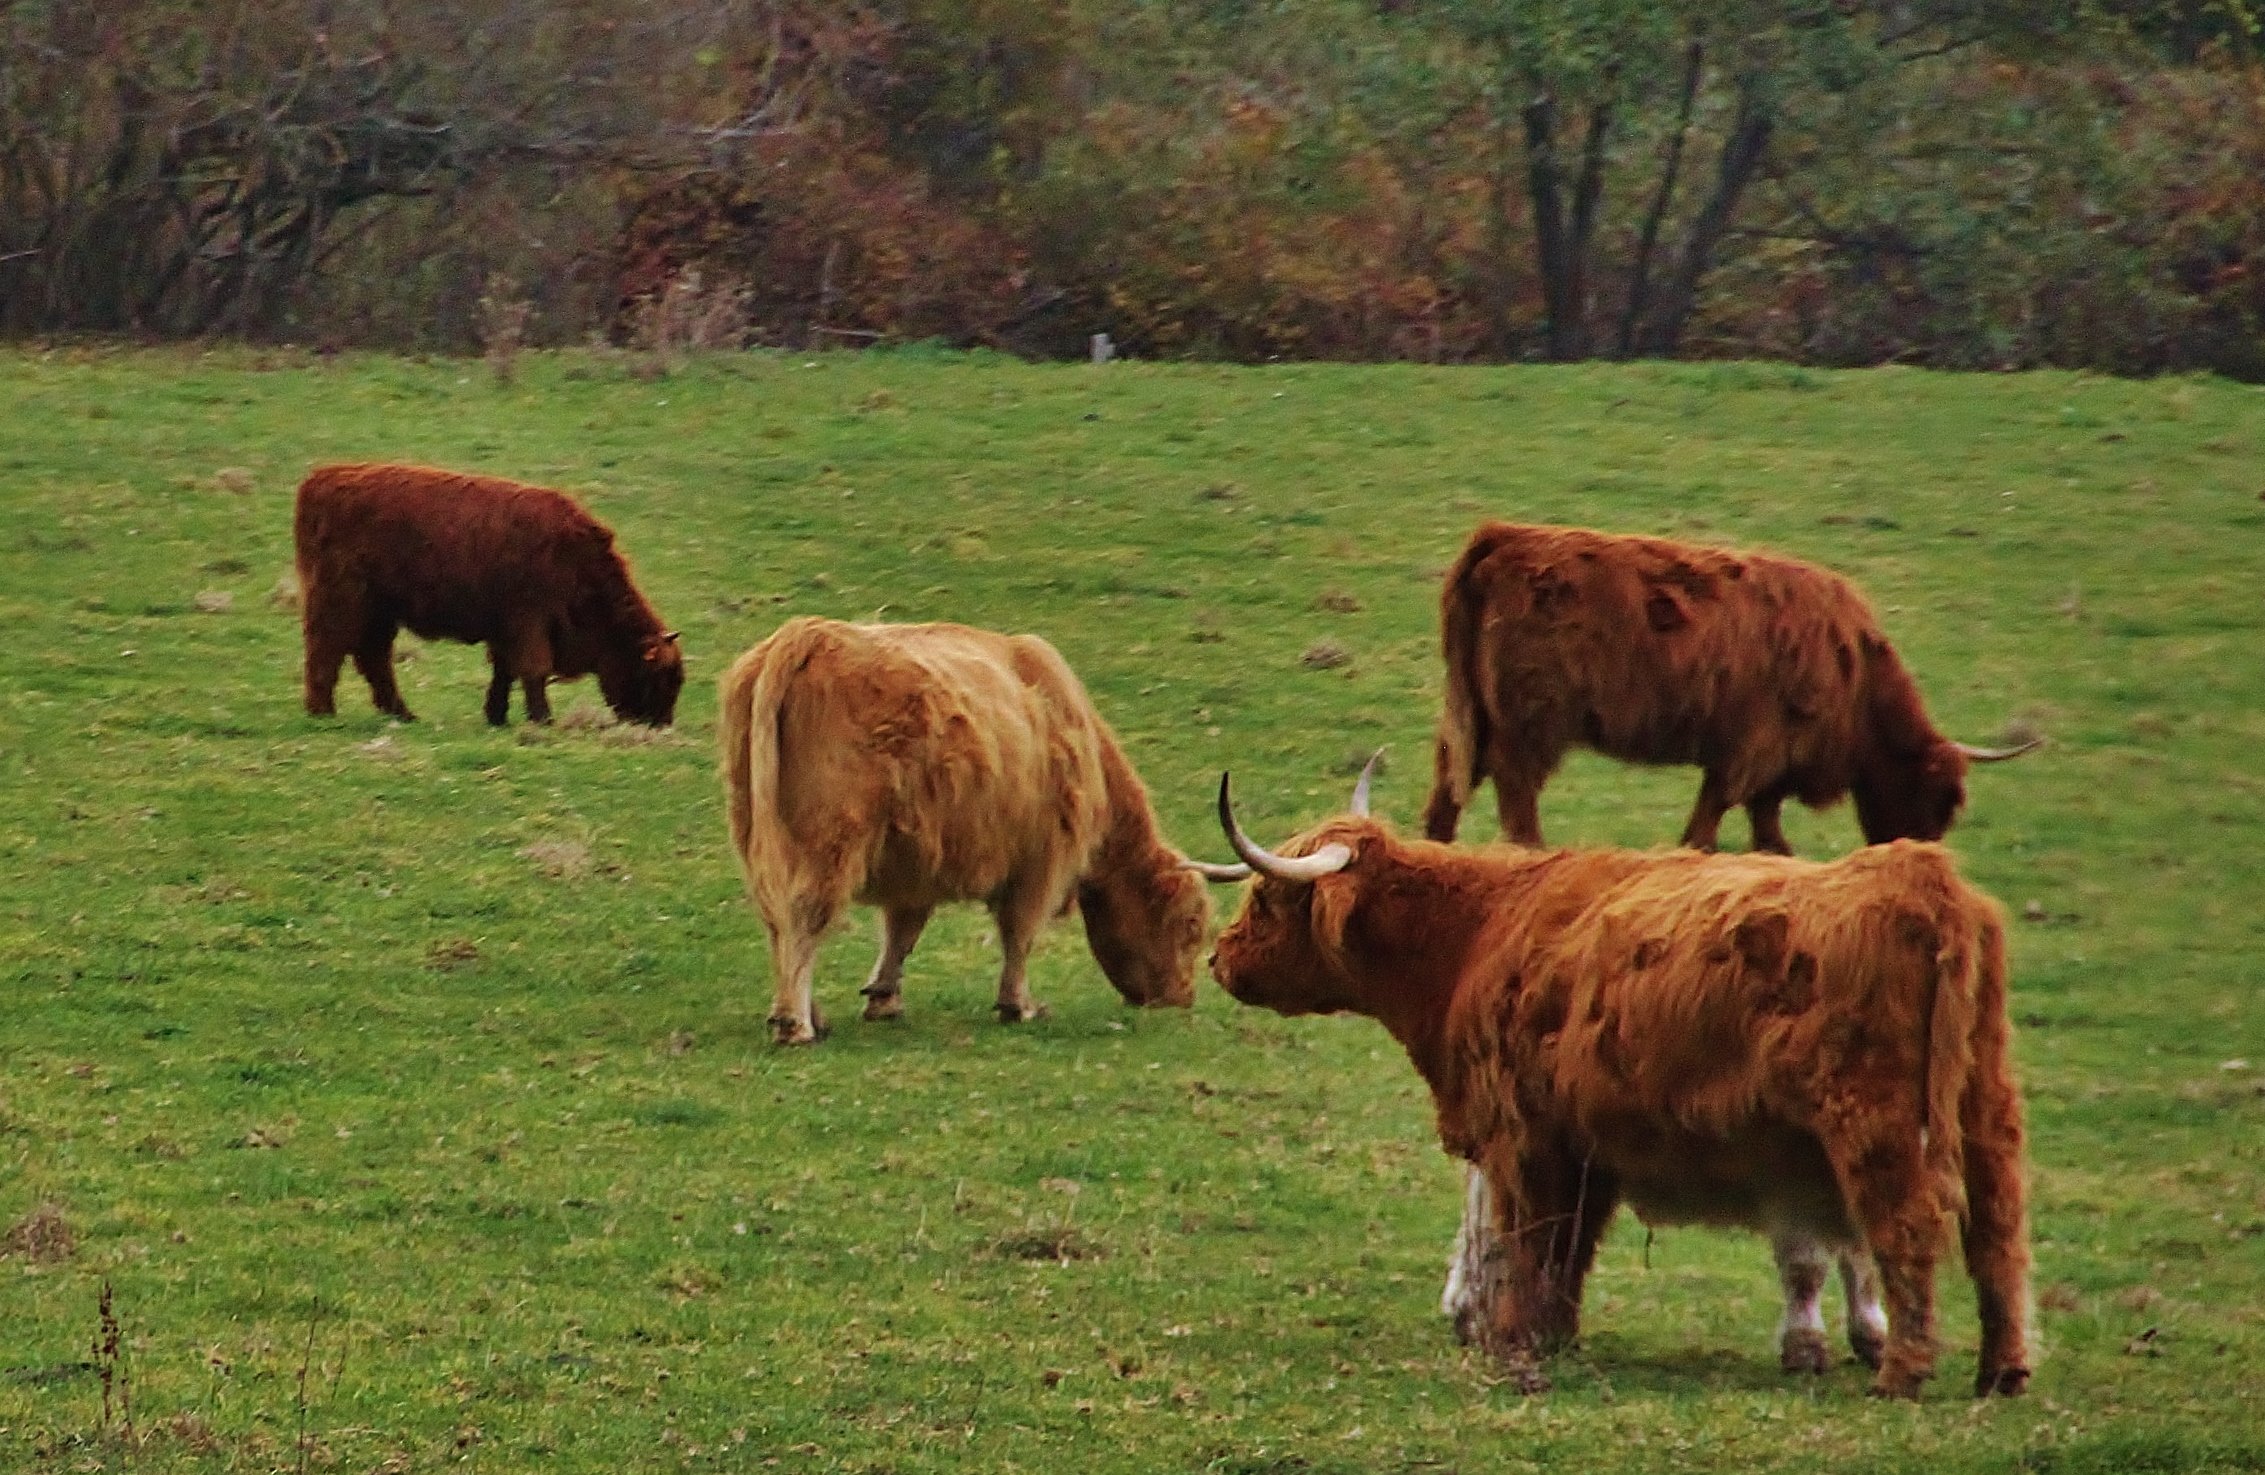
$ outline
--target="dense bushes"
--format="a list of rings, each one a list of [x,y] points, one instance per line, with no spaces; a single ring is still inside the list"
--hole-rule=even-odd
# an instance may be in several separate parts
[[[1986,367],[2065,363],[2133,373],[2200,366],[2265,377],[2259,256],[2265,241],[2265,92],[2239,6],[2047,7],[2086,22],[2041,26],[2019,0],[1969,5],[1645,5],[1635,26],[1617,0],[1322,0],[1287,8],[1240,0],[764,0],[406,2],[348,23],[322,0],[125,0],[91,21],[83,7],[30,3],[0,12],[0,331],[248,335],[396,345],[471,346],[485,297],[523,296],[534,342],[629,334],[645,301],[690,267],[732,302],[754,340],[800,344],[936,338],[1055,355],[1104,330],[1135,354],[1461,359],[1661,351]]]

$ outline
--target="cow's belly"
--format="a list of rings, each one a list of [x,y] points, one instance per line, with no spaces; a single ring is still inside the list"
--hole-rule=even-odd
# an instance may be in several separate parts
[[[1703,1224],[1751,1228],[1767,1232],[1796,1230],[1833,1243],[1856,1239],[1841,1193],[1820,1145],[1810,1135],[1786,1128],[1760,1128],[1725,1138],[1672,1134],[1615,1152],[1600,1145],[1600,1155],[1618,1174],[1626,1202],[1648,1225]]]
[[[980,828],[946,822],[931,833],[916,836],[894,829],[884,836],[853,899],[861,904],[905,908],[928,908],[956,902],[991,901],[1016,877],[1042,867],[998,837],[982,833]]]

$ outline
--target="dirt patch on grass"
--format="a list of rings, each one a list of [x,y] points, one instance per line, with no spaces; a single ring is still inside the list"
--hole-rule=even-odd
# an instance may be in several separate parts
[[[1000,1258],[1030,1261],[1053,1261],[1061,1263],[1101,1258],[1104,1252],[1099,1244],[1070,1224],[1035,1227],[1003,1235],[992,1242],[992,1252]]]
[[[530,843],[517,852],[520,857],[529,860],[545,875],[554,879],[578,880],[587,876],[593,870],[593,857],[590,847],[581,841],[565,838],[548,838]]]
[[[75,1236],[60,1206],[52,1201],[39,1203],[0,1236],[0,1258],[19,1258],[35,1264],[59,1263],[72,1257],[77,1249]]]

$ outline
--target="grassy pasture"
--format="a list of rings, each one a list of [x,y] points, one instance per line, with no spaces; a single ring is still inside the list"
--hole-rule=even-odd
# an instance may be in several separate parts
[[[511,389],[463,362],[61,351],[0,359],[0,1233],[0,1468],[273,1469],[353,1470],[1369,1470],[2265,1469],[2265,728],[2265,394],[2217,382],[1815,373],[1741,364],[1540,369],[1064,367],[931,354],[732,357],[646,383],[607,358],[532,357]],[[1955,842],[1970,876],[2014,909],[2016,1035],[2031,1108],[2043,1361],[2030,1399],[1973,1406],[1971,1297],[1946,1268],[1944,1375],[1920,1407],[1873,1405],[1857,1368],[1790,1382],[1770,1355],[1776,1284],[1756,1238],[1620,1224],[1590,1289],[1586,1342],[1539,1400],[1498,1387],[1435,1313],[1460,1177],[1434,1147],[1425,1092],[1379,1028],[1243,1011],[1207,983],[1192,1013],[1123,1010],[1067,926],[1050,933],[1032,974],[1052,1018],[1010,1030],[988,1020],[996,953],[979,912],[941,914],[909,966],[904,1024],[860,1026],[852,1004],[873,944],[863,918],[820,965],[834,1036],[813,1052],[767,1046],[768,965],[724,842],[712,750],[713,677],[789,613],[955,619],[1048,635],[1121,731],[1180,844],[1216,856],[1207,801],[1230,765],[1253,833],[1275,840],[1340,805],[1358,756],[1391,745],[1378,807],[1407,821],[1422,803],[1436,687],[1434,576],[1487,513],[1764,545],[1829,563],[1868,587],[1945,728],[1979,742],[2021,717],[2055,739],[2042,755],[1978,774]],[[615,526],[694,665],[676,732],[647,741],[573,717],[596,693],[564,687],[556,730],[485,728],[479,652],[406,642],[411,727],[378,720],[349,668],[334,722],[300,713],[296,619],[267,597],[290,560],[290,490],[310,463],[415,458],[572,487]],[[1662,844],[1679,831],[1697,776],[1574,760],[1542,801],[1553,842]],[[97,1306],[111,1283],[137,1438],[103,1430]],[[1812,857],[1856,843],[1852,815],[1789,810],[1789,835]]]

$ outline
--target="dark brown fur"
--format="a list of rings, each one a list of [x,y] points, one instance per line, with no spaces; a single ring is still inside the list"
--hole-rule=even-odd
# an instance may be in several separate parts
[[[560,492],[503,479],[414,466],[370,464],[317,467],[303,482],[296,498],[295,532],[305,646],[304,697],[310,714],[331,715],[340,664],[351,655],[380,712],[413,721],[395,681],[391,645],[402,627],[425,639],[487,644],[492,666],[484,712],[493,725],[507,723],[511,683],[521,682],[530,721],[550,719],[545,683],[595,673],[608,706],[624,720],[669,726],[683,678],[682,651],[637,588],[609,529]]]
[[[1581,745],[1629,762],[1698,764],[1705,777],[1681,843],[1712,850],[1725,812],[1746,806],[1757,850],[1790,853],[1778,817],[1785,798],[1822,808],[1853,792],[1865,840],[1940,839],[1963,803],[1966,756],[1931,725],[1916,687],[1860,593],[1837,574],[1794,560],[1579,529],[1488,523],[1477,530],[1445,580],[1441,610],[1446,692],[1425,829],[1430,839],[1451,840],[1472,788],[1491,777],[1506,838],[1539,846],[1538,794],[1568,748]]]
[[[1935,1364],[1933,1273],[1948,1214],[1959,1211],[1983,1326],[1977,1392],[2016,1394],[2026,1385],[2026,1238],[2022,1106],[2009,1061],[2003,926],[1996,906],[1961,880],[1942,847],[1903,840],[1821,864],[1768,856],[1456,849],[1400,839],[1375,820],[1338,819],[1284,848],[1297,856],[1340,842],[1352,852],[1345,869],[1311,882],[1262,877],[1215,950],[1212,972],[1236,999],[1287,1013],[1354,1011],[1380,1020],[1403,1045],[1433,1091],[1442,1144],[1486,1173],[1512,1260],[1483,1340],[1538,1383],[1531,1358],[1576,1336],[1583,1280],[1614,1207],[1625,1200],[1649,1221],[1739,1225],[1869,1249],[1885,1287],[1890,1331],[1874,1392],[1913,1397]]]

